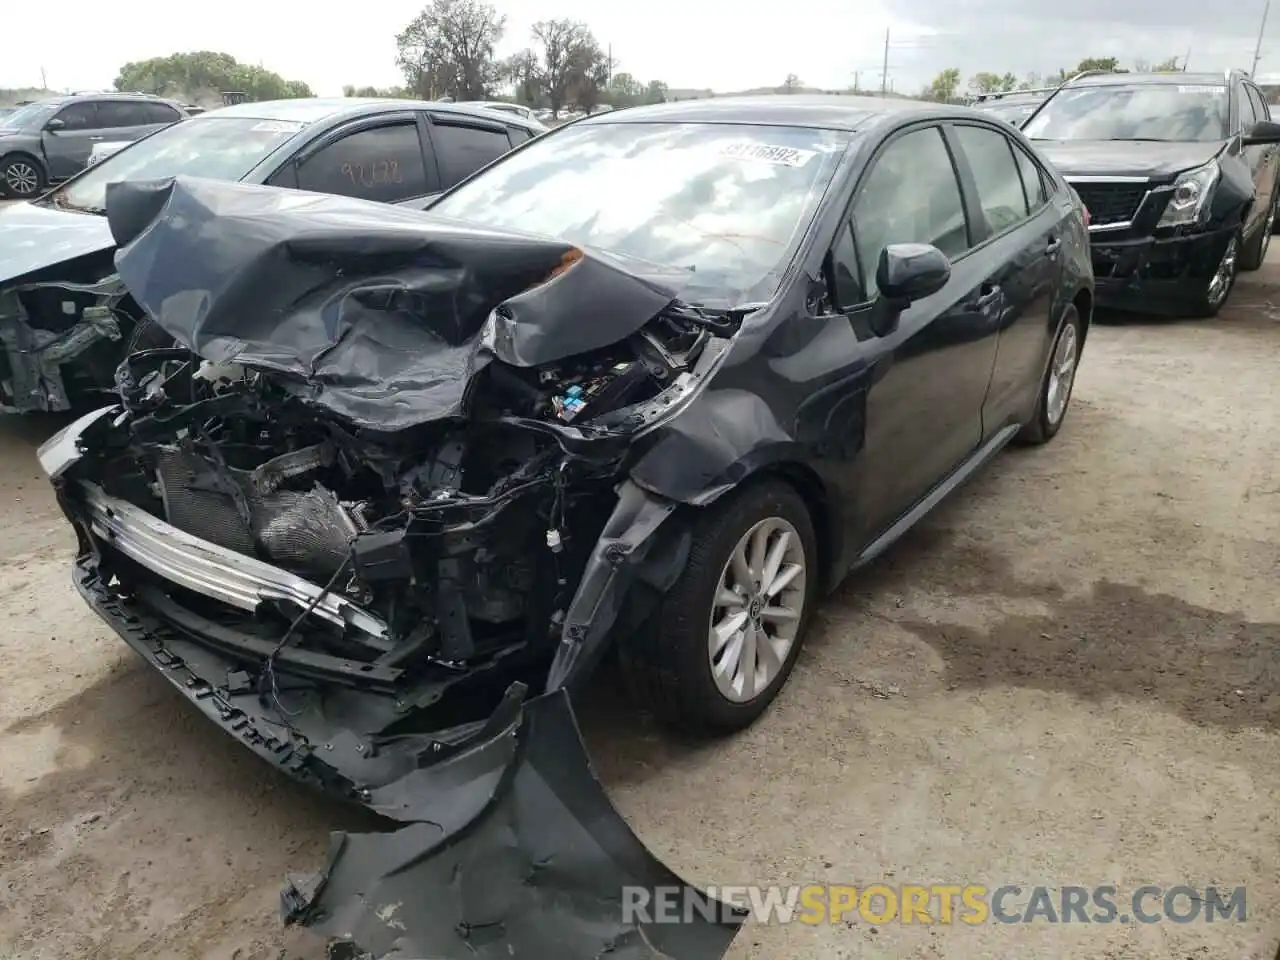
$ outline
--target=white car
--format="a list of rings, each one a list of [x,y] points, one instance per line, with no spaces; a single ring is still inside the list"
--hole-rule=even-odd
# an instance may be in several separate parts
[[[130,145],[132,141],[109,141],[95,143],[92,147],[87,162],[86,166],[92,166],[109,156]]]

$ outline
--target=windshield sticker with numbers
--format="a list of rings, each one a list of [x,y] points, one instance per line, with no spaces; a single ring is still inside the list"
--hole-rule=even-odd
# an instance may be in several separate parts
[[[817,151],[749,142],[734,142],[722,145],[720,151],[723,155],[743,160],[757,160],[792,167],[803,167],[816,155]]]

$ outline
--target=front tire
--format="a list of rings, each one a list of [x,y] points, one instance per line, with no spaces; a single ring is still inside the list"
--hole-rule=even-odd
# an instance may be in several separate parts
[[[1274,227],[1276,216],[1276,205],[1280,200],[1273,200],[1264,221],[1255,232],[1254,237],[1242,247],[1239,260],[1239,269],[1245,271],[1253,271],[1259,269],[1265,260]]]
[[[653,617],[619,647],[622,670],[634,694],[660,721],[682,733],[703,734],[728,733],[747,727],[765,712],[785,683],[797,659],[808,628],[820,578],[816,538],[808,507],[792,486],[778,479],[750,485],[701,512],[695,520],[693,545],[682,577],[662,598]]]
[[[0,194],[10,199],[23,200],[34,199],[42,194],[47,184],[47,175],[39,161],[27,154],[11,154],[0,160]]]
[[[1193,316],[1206,319],[1215,317],[1226,304],[1238,276],[1242,243],[1242,234],[1236,233],[1229,241],[1219,264],[1213,275],[1207,280],[1205,286],[1195,299],[1192,309]]]
[[[1018,434],[1017,439],[1024,444],[1037,445],[1046,443],[1057,435],[1065,419],[1071,398],[1083,342],[1083,326],[1078,310],[1074,304],[1069,304],[1065,309],[1048,367],[1043,378],[1033,418]]]

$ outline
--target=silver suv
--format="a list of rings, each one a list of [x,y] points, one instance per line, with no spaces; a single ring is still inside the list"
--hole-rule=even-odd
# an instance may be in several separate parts
[[[0,117],[0,195],[16,199],[31,199],[41,194],[49,184],[70,178],[86,166],[95,145],[101,143],[130,143],[160,128],[187,118],[184,110],[178,102],[140,94],[83,94],[37,101]]]

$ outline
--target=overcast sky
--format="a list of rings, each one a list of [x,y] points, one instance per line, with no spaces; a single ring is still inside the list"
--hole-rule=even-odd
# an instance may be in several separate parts
[[[886,27],[890,30],[889,79],[898,91],[915,92],[941,68],[956,65],[966,76],[978,70],[1023,74],[1073,66],[1081,57],[1115,55],[1129,63],[1136,57],[1156,61],[1191,51],[1191,69],[1249,68],[1264,0],[1216,3],[1199,0],[1077,0],[1063,5],[1011,0],[792,0],[782,3],[716,0],[644,0],[638,3],[592,0],[496,0],[495,6],[508,17],[501,54],[527,45],[532,22],[564,16],[588,23],[602,44],[610,44],[620,67],[642,80],[663,79],[672,87],[710,87],[721,91],[780,84],[789,72],[815,87],[840,88],[851,85],[857,72],[862,86],[879,86]],[[400,80],[394,65],[394,36],[421,8],[421,0],[300,4],[234,0],[185,5],[166,0],[62,0],[57,30],[40,30],[27,42],[9,42],[0,58],[0,87],[39,85],[42,71],[53,89],[107,88],[124,62],[195,49],[214,49],[309,83],[319,94],[339,94],[344,83],[390,85]],[[1259,73],[1280,72],[1280,7],[1278,3],[1264,38]]]

